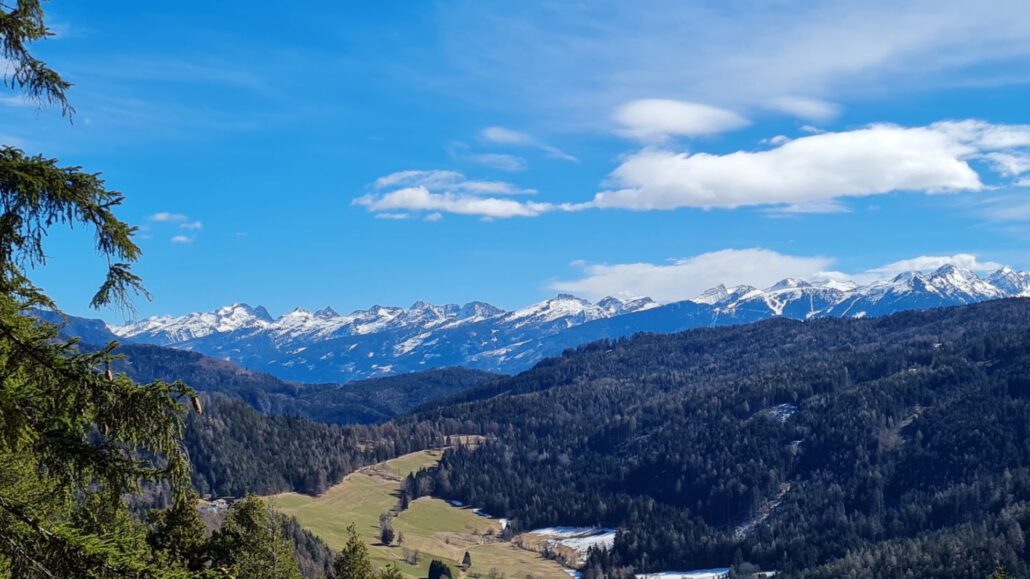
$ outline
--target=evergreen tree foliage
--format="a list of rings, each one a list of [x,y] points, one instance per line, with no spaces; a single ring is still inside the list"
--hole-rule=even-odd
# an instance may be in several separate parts
[[[354,523],[348,527],[349,538],[346,545],[337,555],[334,561],[333,568],[337,579],[375,579],[376,575],[368,554],[368,547],[359,539]]]
[[[181,398],[193,394],[184,384],[158,381],[142,385],[109,371],[115,344],[87,353],[79,352],[73,342],[60,340],[54,327],[24,315],[30,309],[55,309],[55,303],[29,279],[32,269],[45,263],[44,239],[54,227],[83,227],[93,233],[95,250],[108,261],[107,273],[90,303],[96,308],[111,304],[131,307],[127,299],[134,293],[145,293],[130,264],[141,255],[132,238],[135,230],[113,213],[124,199],[97,175],[43,156],[31,156],[11,146],[0,147],[0,349],[0,572],[19,577],[110,577],[161,576],[177,572],[158,564],[146,541],[145,526],[130,517],[122,497],[138,490],[142,481],[166,481],[178,501],[188,500],[188,464],[180,443],[183,427]],[[20,1],[14,6],[0,5],[0,53],[10,63],[4,84],[43,104],[54,104],[69,116],[73,111],[64,92],[71,86],[27,49],[32,42],[50,36],[39,1]]]
[[[395,533],[392,524],[392,515],[389,513],[383,513],[380,517],[380,538],[383,545],[388,546],[392,544],[394,539]]]
[[[441,579],[445,578],[450,579],[454,577],[452,570],[443,561],[433,559],[430,564],[428,571],[428,579]]]
[[[282,523],[265,502],[255,497],[249,497],[235,503],[230,510],[223,525],[211,538],[211,566],[235,577],[250,577],[266,579],[300,579],[292,543],[284,533]]]
[[[205,535],[205,526],[199,515],[196,497],[191,495],[176,501],[167,509],[150,511],[147,518],[148,526],[147,541],[157,556],[164,564],[194,572],[203,571],[207,565],[208,545]]]

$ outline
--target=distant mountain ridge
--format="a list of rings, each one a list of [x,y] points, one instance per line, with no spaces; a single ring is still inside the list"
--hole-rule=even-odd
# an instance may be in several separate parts
[[[238,303],[209,312],[175,316],[160,316],[121,326],[108,326],[111,332],[127,343],[146,343],[191,350],[237,362],[246,368],[301,382],[339,382],[453,366],[508,373],[525,370],[543,358],[559,354],[564,349],[602,338],[617,338],[640,332],[671,332],[703,327],[746,323],[777,317],[793,318],[881,316],[901,311],[960,305],[1002,298],[1030,295],[1030,274],[1005,267],[984,277],[953,265],[946,265],[930,272],[912,271],[864,285],[843,281],[787,278],[767,288],[717,286],[690,300],[662,305],[647,297],[628,299],[608,297],[595,303],[565,293],[515,311],[506,311],[484,302],[438,305],[418,301],[409,308],[378,306],[342,315],[329,307],[313,312],[298,308],[275,319],[265,308]]]

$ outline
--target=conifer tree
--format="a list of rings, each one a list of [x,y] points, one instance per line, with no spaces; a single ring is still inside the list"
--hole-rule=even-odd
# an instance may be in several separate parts
[[[369,558],[367,546],[358,537],[355,527],[352,523],[348,528],[348,542],[336,557],[333,566],[337,579],[375,579],[375,571]]]
[[[247,577],[266,579],[300,579],[293,546],[283,532],[282,523],[264,501],[255,497],[248,497],[235,503],[229,512],[224,523],[211,539],[212,567],[226,570],[230,576],[242,578]]]
[[[97,308],[112,304],[130,308],[130,295],[145,292],[130,265],[141,255],[132,238],[136,230],[114,214],[124,197],[108,189],[100,175],[3,145],[0,155],[0,347],[0,574],[18,577],[120,577],[173,575],[182,572],[158,563],[146,540],[145,526],[130,517],[122,497],[139,490],[142,481],[167,481],[176,500],[188,500],[188,463],[180,444],[183,426],[181,398],[194,395],[184,384],[159,382],[143,385],[109,371],[115,343],[90,354],[77,351],[75,343],[61,339],[56,328],[27,315],[34,309],[56,310],[56,304],[29,279],[33,269],[45,264],[44,240],[57,227],[83,227],[93,233],[95,250],[108,262],[106,274],[90,304]],[[72,86],[28,51],[30,43],[50,36],[39,0],[20,0],[14,7],[0,3],[0,56],[8,62],[3,84],[42,105],[56,105],[64,116],[75,113],[64,92]]]

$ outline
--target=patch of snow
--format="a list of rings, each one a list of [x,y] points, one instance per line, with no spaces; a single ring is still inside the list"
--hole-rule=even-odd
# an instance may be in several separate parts
[[[479,508],[475,508],[473,512],[477,515],[488,519],[492,519],[497,520],[503,530],[507,529],[509,523],[509,519],[505,518],[498,518],[496,519],[491,515]]]
[[[757,414],[776,420],[781,423],[785,422],[799,410],[796,405],[786,403],[762,410]]]
[[[586,556],[591,548],[598,547],[609,551],[613,548],[617,530],[606,528],[572,527],[551,527],[530,531],[530,534],[546,538],[549,544],[560,545],[571,548],[581,556]]]
[[[730,568],[712,568],[690,571],[668,571],[656,573],[640,574],[635,575],[637,579],[721,579],[729,577]]]

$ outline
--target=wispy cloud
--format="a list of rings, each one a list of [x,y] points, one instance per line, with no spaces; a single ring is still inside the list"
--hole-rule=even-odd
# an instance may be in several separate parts
[[[525,159],[514,155],[493,153],[478,153],[466,155],[466,158],[471,161],[487,167],[509,172],[516,172],[525,170],[527,167],[527,163]]]
[[[544,151],[549,157],[572,162],[578,162],[577,158],[561,150],[526,133],[498,126],[492,126],[483,129],[480,134],[481,138],[489,143],[535,148]]]
[[[452,158],[459,161],[466,161],[494,169],[507,172],[519,172],[527,169],[528,164],[525,158],[513,154],[490,152],[471,152],[469,145],[461,142],[454,142],[449,145],[447,149]]]
[[[903,3],[881,0],[774,4],[752,0],[741,4],[682,2],[674,0],[643,0],[633,3],[605,0],[586,3],[519,3],[499,18],[489,6],[472,0],[455,0],[440,17],[453,64],[478,83],[456,85],[456,91],[479,90],[490,98],[530,109],[550,122],[596,126],[608,120],[606,112],[637,99],[660,95],[741,110],[766,108],[780,98],[780,109],[805,118],[824,120],[833,114],[831,103],[876,93],[889,86],[893,95],[909,91],[931,91],[964,80],[985,84],[1026,83],[1026,75],[1011,75],[1011,67],[989,66],[998,63],[1026,65],[1030,52],[1030,5],[1020,0],[1000,0],[981,10],[970,10],[963,0],[919,0]]]
[[[190,234],[182,233],[175,235],[170,238],[171,243],[176,244],[193,243],[196,239],[196,233],[203,229],[203,223],[198,220],[191,220],[187,214],[163,211],[150,215],[148,220],[156,224],[160,224],[165,228],[175,226],[178,230],[194,232]],[[148,234],[148,238],[152,237]],[[152,227],[159,227],[158,225]]]
[[[180,222],[185,221],[189,218],[186,215],[172,212],[159,212],[152,215],[148,218],[152,221],[159,222]]]
[[[836,119],[841,113],[840,105],[819,99],[803,97],[778,97],[768,103],[767,108],[795,116],[806,120],[826,122]]]
[[[507,182],[484,180],[472,180],[467,178],[460,172],[445,170],[407,170],[393,173],[379,178],[374,182],[373,187],[378,190],[404,186],[413,187],[420,186],[435,190],[444,190],[454,193],[509,195],[536,194],[536,190],[529,188],[521,188]]]

